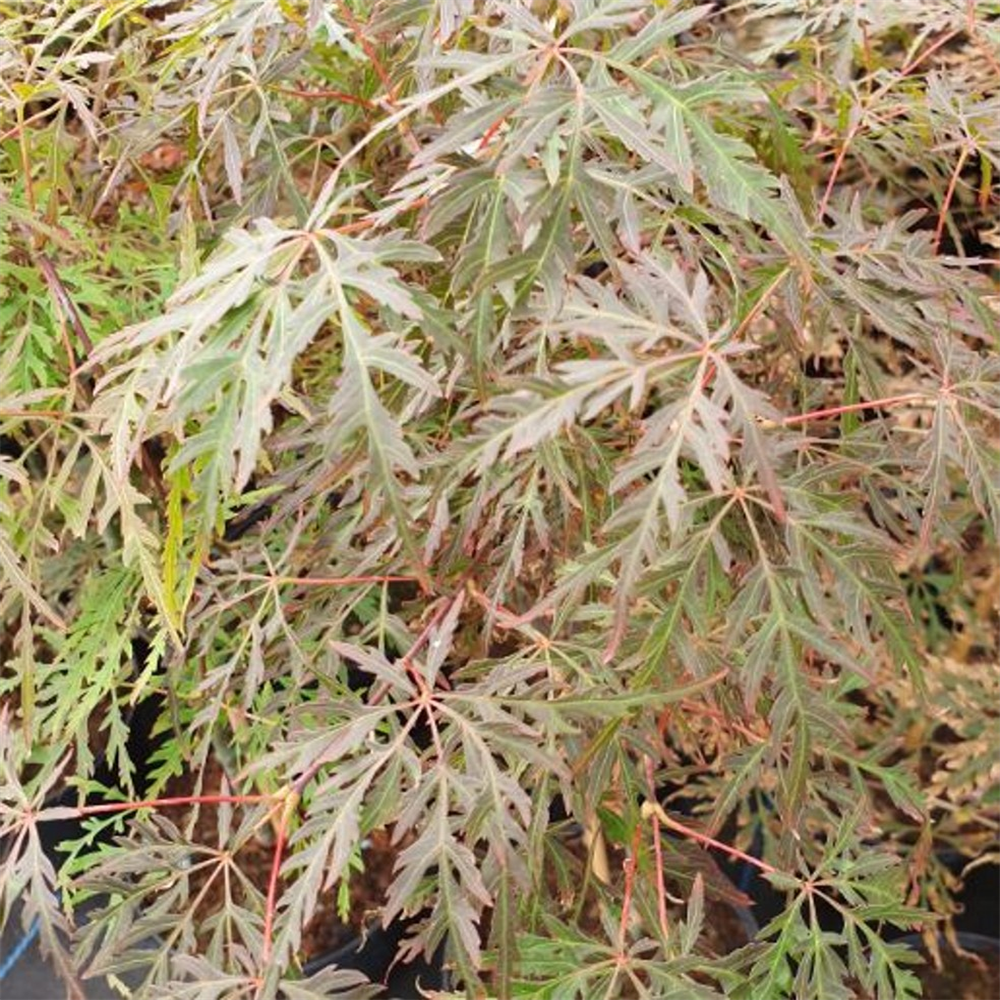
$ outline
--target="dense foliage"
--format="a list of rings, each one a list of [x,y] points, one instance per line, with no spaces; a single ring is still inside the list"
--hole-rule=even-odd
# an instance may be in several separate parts
[[[418,913],[405,954],[445,947],[457,991],[496,997],[915,997],[914,952],[891,938],[950,912],[941,848],[994,852],[1000,796],[995,548],[1000,519],[1000,229],[1000,4],[992,0],[745,0],[732,4],[647,0],[5,0],[0,3],[0,533],[2,674],[0,919],[34,920],[64,975],[139,972],[138,996],[368,997],[351,972],[302,977],[302,935],[323,893],[344,894],[373,831],[388,829],[400,847],[382,918]],[[786,902],[746,947],[708,934],[705,908],[741,898],[720,867],[740,855]],[[94,801],[96,774],[121,808],[97,813],[59,871],[40,849],[44,825]],[[159,743],[150,766],[133,759],[129,719],[153,698]],[[187,819],[127,802],[162,797],[186,774]],[[265,885],[241,868],[248,846],[266,844],[275,864]],[[226,770],[220,803],[200,783],[209,760]],[[225,887],[214,910],[201,905],[207,883]]]

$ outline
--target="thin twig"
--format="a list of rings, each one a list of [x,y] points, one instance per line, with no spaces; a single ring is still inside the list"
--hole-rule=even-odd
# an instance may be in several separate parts
[[[34,254],[35,262],[47,285],[55,303],[60,317],[65,317],[70,323],[77,339],[84,349],[86,356],[85,360],[89,360],[93,353],[93,344],[84,326],[80,315],[53,262],[43,253]],[[71,344],[67,340],[66,345],[70,370],[70,379],[77,380],[78,360]]]
[[[933,240],[933,252],[937,255],[947,218],[958,180],[970,153],[969,145],[964,145],[961,149],[957,162],[950,178],[948,187],[941,206]]]
[[[56,112],[60,109],[60,103],[53,103],[44,108],[25,119],[19,118],[18,123],[0,134],[0,143],[6,142],[9,139],[19,137],[26,127],[34,124],[38,121]]]
[[[350,235],[357,232],[363,232],[373,227],[379,223],[379,220],[371,215],[368,215],[363,218],[331,228],[326,232],[330,232],[340,235]],[[425,207],[429,202],[429,198],[424,196],[413,201],[409,208],[412,209],[419,209]]]
[[[275,85],[269,85],[267,89],[286,95],[306,100],[331,100],[358,106],[368,110],[377,108],[371,101],[339,90],[331,89],[325,89],[309,90],[291,87],[286,87]]]
[[[85,414],[42,409],[37,410],[22,408],[0,408],[0,419],[44,419],[56,422],[72,419],[87,419]]]
[[[273,929],[276,912],[279,876],[291,817],[298,805],[301,796],[292,790],[286,793],[285,803],[277,830],[268,885],[264,917],[262,955],[262,967],[266,968],[271,956],[273,941]]]
[[[925,396],[919,393],[909,393],[896,396],[861,402],[836,406],[787,417],[779,421],[763,421],[763,426],[789,426],[866,409],[877,408],[882,408],[924,400]]]
[[[362,575],[338,577],[290,576],[259,574],[241,574],[235,578],[241,581],[249,580],[267,582],[278,585],[290,585],[310,587],[343,586],[366,584],[398,582],[417,582],[417,577],[410,575]]]
[[[659,802],[654,799],[649,799],[642,805],[642,815],[649,817],[657,817],[663,825],[672,830],[707,847],[715,848],[731,857],[745,862],[766,873],[778,873],[778,869],[766,862],[730,845],[717,840],[671,818],[663,809]]]
[[[26,124],[24,116],[24,103],[19,103],[17,109],[17,116],[18,130],[17,135],[25,193],[30,214],[35,215],[37,209],[31,167],[31,156],[28,148],[25,128]]]
[[[642,829],[637,825],[633,835],[631,853],[623,860],[623,868],[625,879],[619,931],[618,956],[620,961],[624,959],[627,949],[627,931],[636,872],[636,858]]]
[[[827,212],[828,205],[848,151],[864,122],[864,114],[871,105],[907,77],[917,66],[963,31],[959,28],[946,33],[919,55],[915,57],[903,66],[899,74],[886,82],[864,102],[857,119],[851,127],[839,150],[818,209],[818,217],[822,218]]]
[[[448,614],[459,600],[463,599],[465,578],[463,577],[454,595],[443,601],[442,605],[431,617],[401,660],[400,664],[415,680],[419,688],[426,689],[426,681],[422,674],[413,668],[413,659],[428,641],[432,632]],[[384,689],[374,692],[368,704],[376,704],[384,694]],[[471,576],[471,570],[465,576]]]
[[[385,102],[392,108],[398,108],[395,92],[391,79],[376,50],[367,38],[349,5],[343,0],[338,0],[338,8],[370,62],[385,89]],[[402,119],[397,127],[410,153],[415,154],[420,151],[420,146],[408,122]]]
[[[761,293],[747,314],[739,324],[730,339],[737,340],[744,334],[750,325],[759,315],[772,295],[790,273],[791,267],[787,266],[778,273]]]
[[[666,894],[659,818],[655,810],[652,817],[653,829],[653,839],[654,849],[658,915],[661,933],[665,943],[669,936],[669,928],[666,903]],[[656,793],[653,763],[651,758],[646,756],[645,763],[648,791],[651,800],[655,799]]]
[[[273,794],[229,795],[207,795],[167,797],[147,800],[133,800],[115,803],[102,803],[97,805],[74,807],[73,812],[79,816],[88,816],[152,808],[152,809],[183,805],[257,804],[274,801],[277,796]],[[46,818],[42,812],[39,818]],[[60,817],[54,815],[53,819]]]

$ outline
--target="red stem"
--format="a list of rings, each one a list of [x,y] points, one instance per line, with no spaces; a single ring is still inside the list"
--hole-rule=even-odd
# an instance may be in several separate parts
[[[156,808],[199,804],[214,805],[227,803],[236,804],[255,804],[272,801],[275,795],[220,795],[183,796],[116,803],[104,803],[97,805],[77,807],[76,811],[78,815],[85,816],[103,814],[148,808]]]
[[[463,577],[455,594],[451,597],[443,601],[442,605],[431,617],[399,663],[413,679],[422,693],[426,693],[427,689],[425,678],[413,666],[412,662],[413,658],[427,642],[434,628],[444,619],[464,593],[462,587],[471,574],[471,569]],[[373,705],[378,703],[389,688],[384,682],[374,693],[368,704]],[[441,680],[444,686],[448,686],[446,678],[442,676]]]
[[[336,577],[325,577],[269,576],[262,574],[250,574],[243,578],[267,581],[284,585],[309,586],[345,586],[357,584],[400,582],[414,582],[417,578],[413,576],[399,575],[367,575]]]
[[[653,818],[654,844],[658,915],[661,931],[665,943],[669,935],[669,928],[666,903],[666,896],[662,850],[660,835],[660,821],[658,816],[654,811]],[[655,787],[653,763],[650,758],[646,757],[645,762],[648,790],[651,797],[655,797]]]
[[[264,918],[262,960],[264,967],[269,962],[272,950],[273,929],[277,905],[279,876],[287,839],[290,818],[299,801],[299,795],[294,788],[284,793],[284,803],[277,831],[268,885]],[[80,807],[75,811],[82,816],[105,814],[145,808],[157,808],[198,804],[217,805],[227,803],[244,805],[278,801],[280,795],[232,795],[217,794],[213,795],[182,796],[116,803],[104,803],[97,805]]]
[[[375,48],[367,38],[361,25],[345,0],[338,0],[338,8],[373,67],[386,91],[385,100],[390,107],[398,108],[395,94],[396,89],[393,85],[389,74],[381,61]],[[399,122],[398,128],[406,146],[412,155],[418,153],[421,147],[408,123],[404,120]]]
[[[331,231],[338,234],[344,235],[348,235],[366,230],[373,227],[377,221],[370,216],[334,227]],[[424,196],[413,202],[411,208],[416,209],[424,207],[428,204],[428,198]]]
[[[354,33],[355,37],[382,83],[386,93],[386,99],[390,105],[395,106],[396,104],[393,87],[389,75],[381,61],[377,52],[369,41],[349,6],[342,0],[338,4],[338,8],[348,25]]]
[[[478,148],[481,150],[485,149],[507,119],[508,115],[503,115],[494,122],[489,127],[484,133]]]
[[[818,218],[821,219],[826,214],[829,202],[850,146],[860,129],[862,119],[859,115],[858,120],[852,125],[838,152],[825,188],[818,210]]]
[[[962,29],[958,28],[946,33],[921,53],[902,67],[898,76],[887,82],[872,94],[866,104],[870,104],[885,94],[908,75],[922,62],[939,49],[961,33]],[[857,121],[852,125],[839,150],[818,209],[818,218],[822,219],[826,213],[827,207],[847,153],[862,126],[864,116],[859,114]]]
[[[633,837],[631,854],[623,862],[625,881],[619,931],[619,958],[624,958],[626,952],[628,920],[631,908],[631,902],[636,871],[636,859],[640,837],[641,829],[637,824]]]
[[[262,968],[265,969],[271,957],[274,921],[276,912],[279,876],[286,842],[289,819],[299,800],[299,795],[293,792],[286,800],[277,831],[268,886],[264,918],[262,956]]]
[[[923,399],[922,394],[910,393],[902,395],[827,408],[785,418],[780,421],[781,426],[788,426],[828,417],[865,409],[891,406]]]
[[[667,827],[705,846],[712,847],[725,853],[732,857],[748,863],[766,873],[776,873],[778,869],[766,862],[730,845],[724,843],[684,825],[670,817],[661,809],[653,815],[658,816]]]
[[[952,174],[949,183],[940,211],[933,241],[933,250],[936,255],[939,249],[947,217],[956,188],[959,177],[969,155],[969,146],[963,146]]]
[[[308,90],[290,87],[272,86],[270,89],[282,94],[306,100],[333,100],[358,106],[367,109],[372,109],[376,106],[368,100],[342,91],[329,89]]]

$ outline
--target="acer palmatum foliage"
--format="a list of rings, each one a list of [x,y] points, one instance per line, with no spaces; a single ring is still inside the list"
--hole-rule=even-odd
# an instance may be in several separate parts
[[[303,977],[303,933],[324,893],[343,902],[368,834],[386,827],[400,847],[381,918],[418,914],[403,957],[445,946],[457,990],[499,997],[916,997],[913,952],[891,938],[950,910],[937,850],[997,851],[996,554],[1000,491],[996,170],[1000,169],[1000,7],[996,3],[751,0],[729,5],[637,0],[48,2],[19,0],[0,22],[0,423],[0,560],[4,633],[0,915],[39,921],[42,945],[71,986],[81,974],[138,974],[137,996],[371,996],[350,971]],[[705,905],[739,899],[716,862],[748,865],[785,897],[785,908],[744,949],[705,932]],[[128,740],[133,707],[152,696],[162,707],[152,767]],[[59,869],[42,848],[46,822],[85,818],[87,830]],[[265,881],[244,869],[243,848],[265,843],[272,859]],[[199,787],[209,755],[225,768],[224,788]],[[87,784],[95,774],[120,789],[100,808]],[[191,808],[180,826],[164,814],[166,796]],[[100,904],[81,925],[76,905],[93,894]],[[171,795],[167,781],[185,773],[193,792]]]

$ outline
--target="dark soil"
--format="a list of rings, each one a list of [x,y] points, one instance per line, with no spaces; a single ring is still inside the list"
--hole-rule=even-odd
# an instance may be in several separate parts
[[[377,920],[386,896],[399,847],[391,845],[389,832],[377,831],[370,835],[363,853],[364,870],[349,873],[349,912],[347,922],[342,921],[338,913],[336,888],[320,896],[314,915],[303,931],[301,956],[304,962],[327,955],[359,936],[364,928]],[[262,894],[266,895],[273,859],[273,844],[264,835],[247,843],[238,853],[235,859],[241,870]],[[199,809],[192,837],[193,843],[213,846],[218,843],[215,806],[203,805]],[[220,792],[224,772],[218,761],[209,757],[200,794],[210,795]],[[172,780],[164,793],[170,797],[194,794],[196,776],[189,774]],[[220,880],[216,880],[204,899],[202,917],[222,908],[224,890]],[[168,807],[161,811],[183,830],[190,811],[185,807]],[[208,872],[195,872],[192,876],[192,890],[198,892],[208,877]]]
[[[303,932],[303,953],[307,960],[331,953],[359,935],[362,929],[378,919],[390,884],[398,847],[390,845],[389,833],[379,830],[368,837],[368,844],[363,853],[364,871],[352,873],[349,881],[350,909],[349,922],[343,923],[337,912],[335,895],[331,892],[321,897],[315,915]]]
[[[748,929],[731,904],[716,900],[707,900],[705,904],[705,917],[701,939],[702,946],[709,954],[720,957],[740,948],[749,943]]]
[[[925,1000],[998,1000],[1000,996],[1000,949],[974,954],[959,955],[946,945],[942,950],[942,970],[937,970],[927,955],[927,964],[916,969],[923,986]]]

